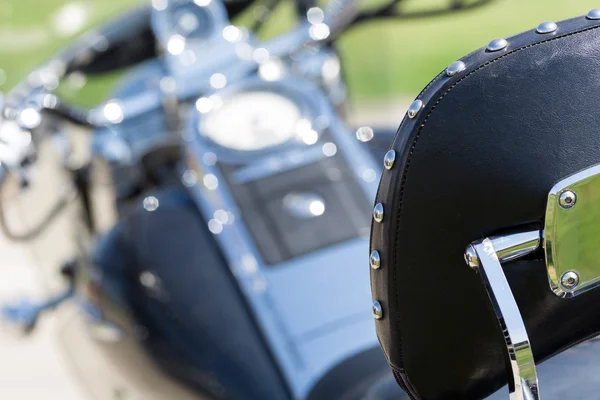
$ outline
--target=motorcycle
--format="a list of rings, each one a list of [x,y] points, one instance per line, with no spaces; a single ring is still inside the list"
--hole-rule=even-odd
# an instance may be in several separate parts
[[[59,266],[68,288],[42,304],[28,303],[3,308],[4,317],[32,331],[40,314],[71,298],[84,313],[86,329],[110,361],[114,373],[91,385],[96,393],[123,386],[128,397],[191,399],[368,399],[403,398],[404,392],[395,384],[375,334],[369,310],[368,271],[361,261],[367,250],[370,226],[369,203],[374,199],[381,170],[379,163],[396,129],[350,128],[345,124],[346,92],[342,62],[335,48],[335,38],[353,26],[380,18],[430,17],[443,11],[433,10],[404,14],[397,11],[398,0],[374,10],[360,11],[352,0],[331,0],[323,9],[309,2],[298,2],[299,26],[264,42],[251,30],[232,24],[253,2],[206,0],[154,0],[152,5],[124,14],[102,28],[88,32],[17,85],[4,99],[0,134],[2,199],[0,225],[9,240],[43,243],[42,262]],[[130,67],[107,100],[92,109],[73,106],[56,93],[62,78],[78,74],[99,74]],[[4,206],[11,193],[16,195],[41,182],[44,195],[25,208],[34,228],[18,231]],[[470,10],[490,0],[452,1],[449,10]],[[94,381],[93,368],[86,368],[86,381]],[[43,166],[42,177],[34,175],[38,166]],[[383,262],[371,258],[371,266]]]
[[[594,82],[600,26],[600,9],[592,9],[587,15],[556,23],[547,20],[534,29],[508,38],[501,38],[451,64],[413,102],[387,155],[373,212],[371,247],[371,286],[378,337],[398,383],[412,399],[479,399],[488,397],[527,400],[545,398],[598,399],[599,375],[597,371],[600,302],[597,223],[600,177],[600,142],[596,130],[600,117],[595,106],[600,98]]]

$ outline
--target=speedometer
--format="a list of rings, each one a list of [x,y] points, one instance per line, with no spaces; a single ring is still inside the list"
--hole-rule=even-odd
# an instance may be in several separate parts
[[[299,127],[303,120],[301,111],[297,104],[289,98],[277,93],[266,91],[249,91],[235,94],[224,98],[221,106],[203,116],[199,124],[199,131],[218,145],[231,149],[241,151],[256,151],[279,145],[295,137]]]

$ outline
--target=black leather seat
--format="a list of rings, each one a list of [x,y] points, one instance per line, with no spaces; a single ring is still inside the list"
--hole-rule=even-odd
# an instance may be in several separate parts
[[[465,68],[450,76],[445,71],[438,75],[418,97],[424,105],[411,117],[404,118],[392,146],[395,153],[394,165],[383,173],[376,201],[383,205],[383,220],[372,225],[371,249],[380,253],[380,268],[371,270],[372,294],[382,305],[383,317],[376,321],[378,337],[397,380],[415,399],[478,399],[486,397],[507,383],[504,339],[480,278],[466,266],[463,256],[466,246],[474,240],[508,232],[543,228],[548,192],[557,181],[600,162],[600,20],[579,17],[558,23],[555,31],[547,33],[529,31],[507,39],[507,46],[494,51],[480,49],[463,58]],[[572,299],[560,299],[549,288],[544,255],[541,250],[523,259],[506,263],[503,267],[528,331],[536,364],[600,332],[600,290],[594,290]]]

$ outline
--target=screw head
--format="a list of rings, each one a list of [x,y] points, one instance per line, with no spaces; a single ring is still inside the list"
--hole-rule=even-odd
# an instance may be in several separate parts
[[[424,103],[420,100],[416,100],[409,106],[408,111],[408,117],[412,119],[416,117],[418,113],[422,108]]]
[[[586,17],[587,19],[592,20],[596,20],[600,19],[600,8],[596,8],[589,11]]]
[[[374,301],[372,305],[372,314],[375,319],[379,320],[383,318],[383,312],[381,304],[379,301]]]
[[[379,252],[377,250],[373,250],[370,255],[370,260],[369,258],[370,266],[371,268],[377,270],[375,269],[379,269],[381,265],[381,260]]]
[[[465,63],[461,61],[456,61],[449,65],[446,70],[446,75],[449,77],[453,76],[460,72],[465,71],[466,67]]]
[[[374,208],[373,211],[373,217],[375,221],[379,223],[382,222],[384,214],[383,206],[381,203],[377,203]]]
[[[507,47],[508,43],[506,39],[502,38],[492,40],[488,45],[487,48],[488,51],[493,52],[499,51]]]
[[[390,150],[385,154],[384,159],[384,166],[386,170],[391,170],[394,164],[396,156],[396,154],[394,150]]]
[[[536,30],[537,33],[542,34],[546,34],[555,32],[557,29],[557,24],[551,21],[546,21],[539,24]]]
[[[574,271],[567,271],[562,275],[561,280],[561,285],[562,285],[564,289],[571,290],[575,289],[578,285],[580,280],[579,275]]]
[[[569,209],[573,207],[576,203],[577,198],[575,193],[569,190],[564,190],[560,195],[558,201],[560,206],[564,209]]]

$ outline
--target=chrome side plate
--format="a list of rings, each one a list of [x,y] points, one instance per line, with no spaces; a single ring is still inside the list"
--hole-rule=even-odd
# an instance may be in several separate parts
[[[600,164],[573,175],[557,183],[549,192],[545,218],[544,245],[547,270],[551,289],[556,295],[566,298],[574,297],[600,285]]]

